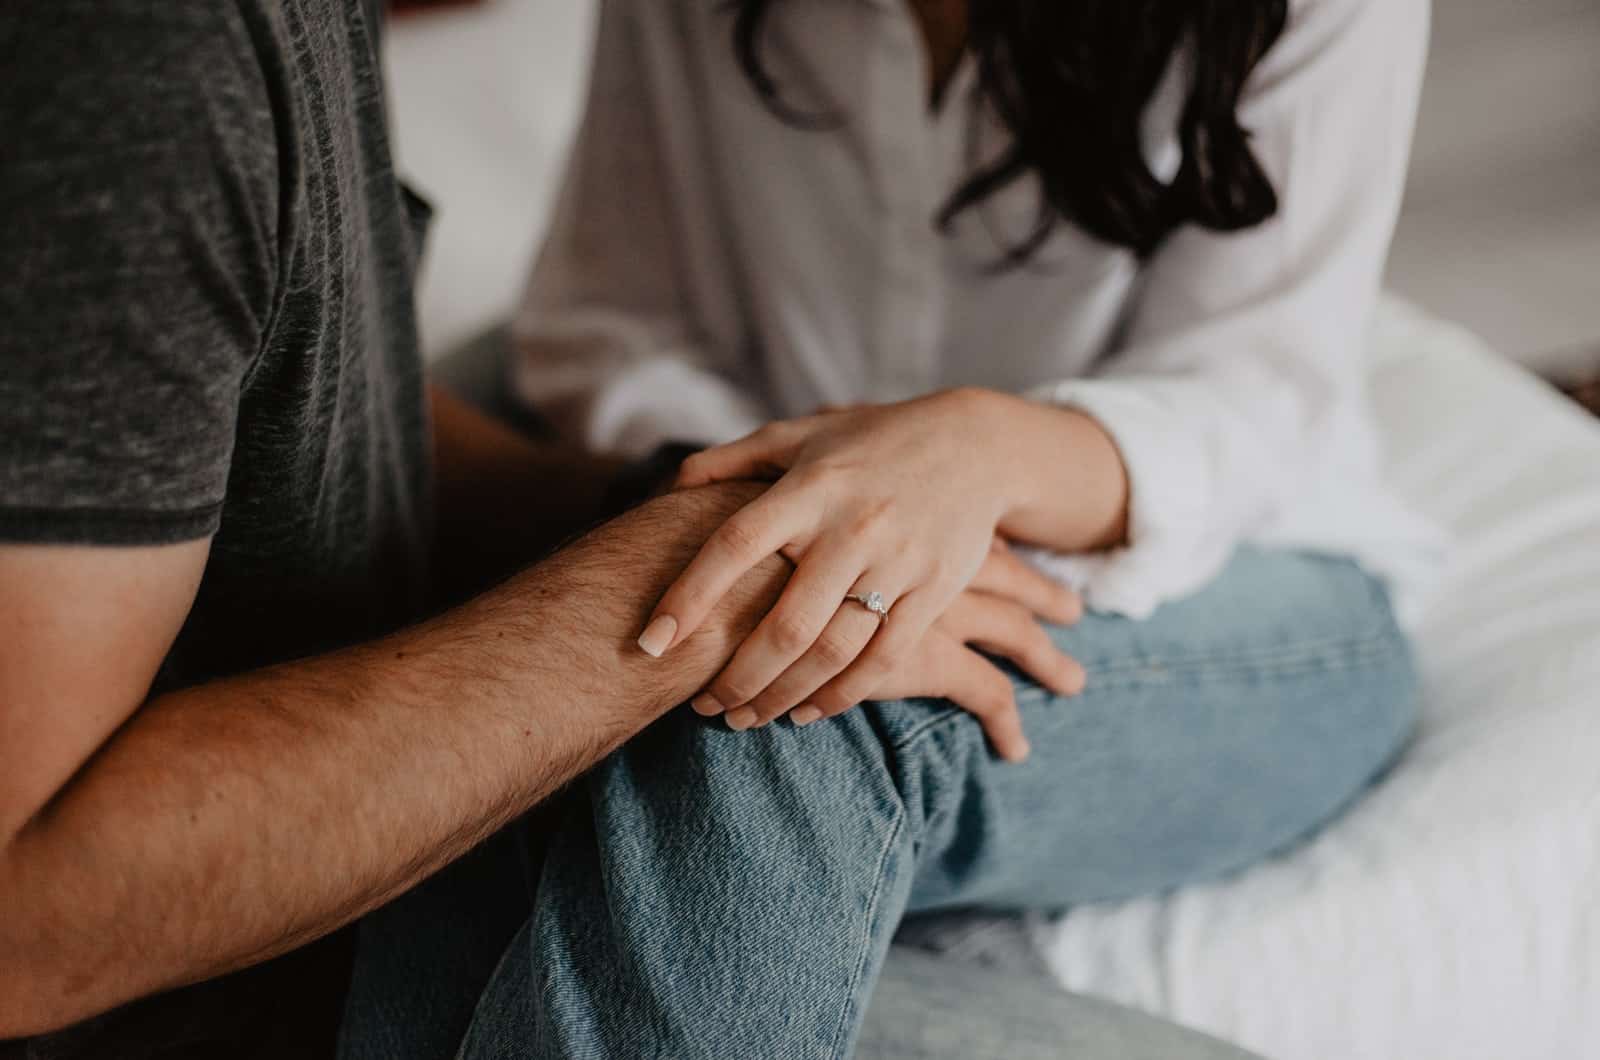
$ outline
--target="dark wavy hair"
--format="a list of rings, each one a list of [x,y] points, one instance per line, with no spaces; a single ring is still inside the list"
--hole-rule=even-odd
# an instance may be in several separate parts
[[[1228,232],[1257,225],[1277,213],[1277,195],[1238,120],[1238,103],[1247,78],[1282,33],[1287,20],[1287,0],[970,0],[968,46],[977,61],[981,97],[1009,131],[1009,144],[997,159],[978,166],[939,212],[940,227],[1031,173],[1042,191],[1032,230],[1006,249],[1003,264],[1018,265],[1031,259],[1064,220],[1100,239],[1147,256],[1175,229],[1188,223]],[[1150,99],[1179,48],[1191,43],[1196,61],[1178,130],[1183,162],[1173,182],[1164,184],[1149,168],[1142,148],[1141,121]],[[724,0],[733,13],[733,44],[738,61],[758,94],[781,119],[813,128],[824,123],[786,103],[763,58],[763,27],[777,4],[804,0]]]

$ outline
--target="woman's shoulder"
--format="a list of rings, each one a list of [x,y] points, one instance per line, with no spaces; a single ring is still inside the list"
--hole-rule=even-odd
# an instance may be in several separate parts
[[[1286,36],[1311,31],[1322,33],[1358,33],[1379,32],[1391,35],[1411,36],[1420,33],[1426,36],[1431,14],[1432,0],[1288,0],[1288,20]]]
[[[1348,90],[1352,80],[1388,69],[1408,71],[1420,78],[1426,53],[1431,17],[1431,0],[1289,0],[1287,24],[1252,76],[1253,86],[1246,100],[1266,103],[1265,97],[1292,99],[1311,98],[1293,86],[1300,86],[1314,97]]]

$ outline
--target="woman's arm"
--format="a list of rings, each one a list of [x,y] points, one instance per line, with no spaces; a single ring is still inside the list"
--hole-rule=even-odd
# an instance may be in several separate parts
[[[1248,232],[1221,234],[1191,228],[1175,233],[1148,268],[1143,299],[1125,348],[1097,378],[1057,383],[1033,395],[1040,403],[968,390],[777,424],[685,462],[683,485],[754,475],[782,476],[773,489],[729,520],[657,605],[653,620],[674,630],[665,649],[690,632],[740,573],[777,550],[798,561],[798,571],[774,609],[709,689],[715,708],[747,703],[792,666],[805,665],[820,686],[810,701],[827,713],[866,699],[976,574],[995,530],[1065,552],[1105,549],[1090,562],[1089,605],[1139,617],[1215,575],[1241,536],[1279,513],[1327,470],[1362,457],[1339,449],[1362,438],[1365,335],[1400,200],[1427,35],[1427,0],[1303,0],[1287,33],[1256,73],[1241,114],[1283,203],[1278,217]],[[819,637],[848,593],[880,592],[894,613],[856,659],[811,660]]]
[[[685,152],[691,137],[678,125],[695,120],[680,43],[669,34],[642,32],[636,3],[608,0],[602,3],[586,113],[572,153],[556,213],[513,330],[518,351],[513,380],[519,395],[549,417],[564,439],[590,449],[643,456],[667,441],[719,443],[741,436],[770,419],[737,355],[743,345],[732,277],[712,217],[705,165],[667,164],[672,151]]]
[[[1091,415],[1114,441],[1127,468],[1130,486],[1127,547],[1084,564],[1089,605],[1138,617],[1202,584],[1218,571],[1242,536],[1270,520],[1342,462],[1361,458],[1336,448],[1362,436],[1367,334],[1401,197],[1424,63],[1428,24],[1427,0],[1306,0],[1295,5],[1289,29],[1259,67],[1242,103],[1241,120],[1280,197],[1280,214],[1256,229],[1230,234],[1190,228],[1177,231],[1147,267],[1144,287],[1122,351],[1107,359],[1098,376],[1040,387],[1029,396]],[[1030,521],[1020,535],[1056,548],[1048,522]],[[1046,487],[1053,471],[1048,460],[1032,464],[1036,487]]]

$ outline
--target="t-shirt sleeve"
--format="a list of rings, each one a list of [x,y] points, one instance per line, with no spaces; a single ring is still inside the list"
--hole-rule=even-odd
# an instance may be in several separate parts
[[[157,4],[94,0],[17,0],[0,15],[0,52],[7,72],[0,82],[0,541],[152,545],[202,538],[217,530],[233,450],[240,392],[270,325],[278,265],[280,166],[271,93],[249,29],[227,3]]]

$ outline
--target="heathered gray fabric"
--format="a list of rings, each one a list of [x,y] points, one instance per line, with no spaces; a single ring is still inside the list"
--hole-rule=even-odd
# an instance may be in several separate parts
[[[376,48],[377,16],[359,0],[9,0],[0,10],[0,361],[0,541],[121,545],[177,542],[215,534],[212,557],[192,616],[164,670],[163,682],[197,680],[369,636],[408,617],[420,595],[430,502],[421,373],[411,304],[418,220],[391,169]]]

